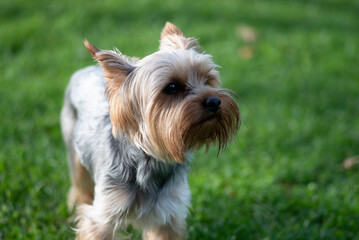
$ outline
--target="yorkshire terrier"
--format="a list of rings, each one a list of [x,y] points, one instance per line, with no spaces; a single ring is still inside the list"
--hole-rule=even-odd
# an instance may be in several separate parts
[[[68,160],[72,185],[68,198],[69,210],[77,205],[77,227],[76,232],[78,240],[109,240],[114,238],[117,229],[125,230],[128,224],[143,231],[143,240],[177,240],[185,238],[185,221],[190,203],[190,191],[187,180],[191,152],[205,146],[217,145],[221,151],[234,136],[240,124],[240,112],[230,90],[220,88],[219,72],[210,55],[203,52],[196,39],[185,37],[179,28],[167,22],[161,34],[159,51],[140,59],[127,57],[117,50],[113,51],[99,50],[85,39],[84,44],[95,60],[99,62],[100,66],[91,66],[78,71],[72,77],[66,91],[61,116],[62,133],[68,150]]]

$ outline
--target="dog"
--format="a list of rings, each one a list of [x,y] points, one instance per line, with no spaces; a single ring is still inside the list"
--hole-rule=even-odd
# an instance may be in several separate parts
[[[212,57],[204,52],[195,38],[186,38],[179,28],[171,23],[167,22],[161,33],[159,51],[140,59],[125,56],[116,49],[112,51],[100,50],[86,40],[84,45],[100,66],[90,66],[74,73],[67,87],[61,115],[61,129],[68,153],[68,161],[72,184],[68,197],[68,206],[71,211],[76,205],[76,240],[109,240],[115,238],[117,230],[124,230],[129,225],[142,231],[144,240],[177,240],[186,238],[186,219],[191,196],[187,178],[192,152],[202,147],[218,146],[218,151],[223,150],[234,137],[240,125],[240,112],[231,90],[221,88],[217,65],[212,61]]]

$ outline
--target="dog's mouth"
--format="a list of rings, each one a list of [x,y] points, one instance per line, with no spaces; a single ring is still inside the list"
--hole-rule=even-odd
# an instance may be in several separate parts
[[[197,108],[191,111],[191,114],[187,114],[189,120],[191,116],[196,121],[192,121],[192,124],[185,128],[184,129],[182,137],[185,143],[186,149],[198,149],[204,145],[208,149],[210,145],[217,145],[219,150],[224,149],[228,142],[232,140],[239,126],[240,119],[240,115],[238,107],[235,101],[227,95],[221,95],[220,97],[222,103],[220,109],[213,110],[207,109]],[[196,114],[197,112],[197,119],[195,118]]]
[[[192,125],[191,130],[191,138],[193,142],[189,145],[192,145],[193,143],[202,142],[209,142],[213,141],[217,138],[219,129],[224,130],[225,130],[224,127],[219,127],[224,125],[221,123],[221,119],[222,119],[220,111],[219,112],[206,114],[202,118],[202,119]]]
[[[211,113],[204,117],[198,124],[199,125],[206,124],[204,123],[209,123],[220,120],[220,118],[221,114],[218,112],[214,113]]]
[[[220,119],[221,114],[219,113],[221,112],[217,112],[215,113],[209,114],[209,115],[206,119],[206,121],[210,121],[216,119]]]

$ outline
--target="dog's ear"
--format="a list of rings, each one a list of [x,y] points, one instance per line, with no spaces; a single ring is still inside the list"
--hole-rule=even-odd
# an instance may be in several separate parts
[[[91,54],[95,60],[99,62],[100,65],[104,71],[106,80],[109,85],[115,84],[118,88],[122,83],[135,68],[128,58],[119,52],[103,50],[100,50],[93,45],[85,39],[84,44],[87,49]]]
[[[173,24],[169,22],[166,22],[166,24],[162,31],[161,35],[160,46],[160,50],[179,49],[187,50],[192,48],[196,50],[200,50],[200,47],[197,40],[193,38],[186,38],[179,28],[177,27]]]
[[[184,35],[178,27],[173,24],[169,22],[166,22],[165,26],[162,31],[161,34],[161,39],[163,39],[168,35],[172,35],[183,36],[184,38]]]
[[[106,93],[108,98],[110,111],[110,117],[113,124],[113,134],[116,136],[118,132],[124,132],[129,133],[134,131],[138,128],[138,124],[135,115],[134,117],[136,107],[133,104],[131,100],[127,100],[127,105],[124,107],[123,100],[129,98],[129,95],[121,95],[120,92],[128,92],[125,90],[119,88],[127,88],[131,83],[131,74],[136,68],[129,58],[116,51],[100,50],[86,40],[84,40],[84,44],[87,49],[92,55],[95,60],[98,61],[101,67],[104,71],[104,75],[107,83]]]

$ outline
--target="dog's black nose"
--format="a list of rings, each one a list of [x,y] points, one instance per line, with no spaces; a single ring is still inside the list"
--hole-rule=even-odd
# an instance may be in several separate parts
[[[221,100],[217,97],[214,97],[212,96],[207,98],[203,101],[203,105],[205,109],[213,113],[217,112],[220,108],[221,104]]]

